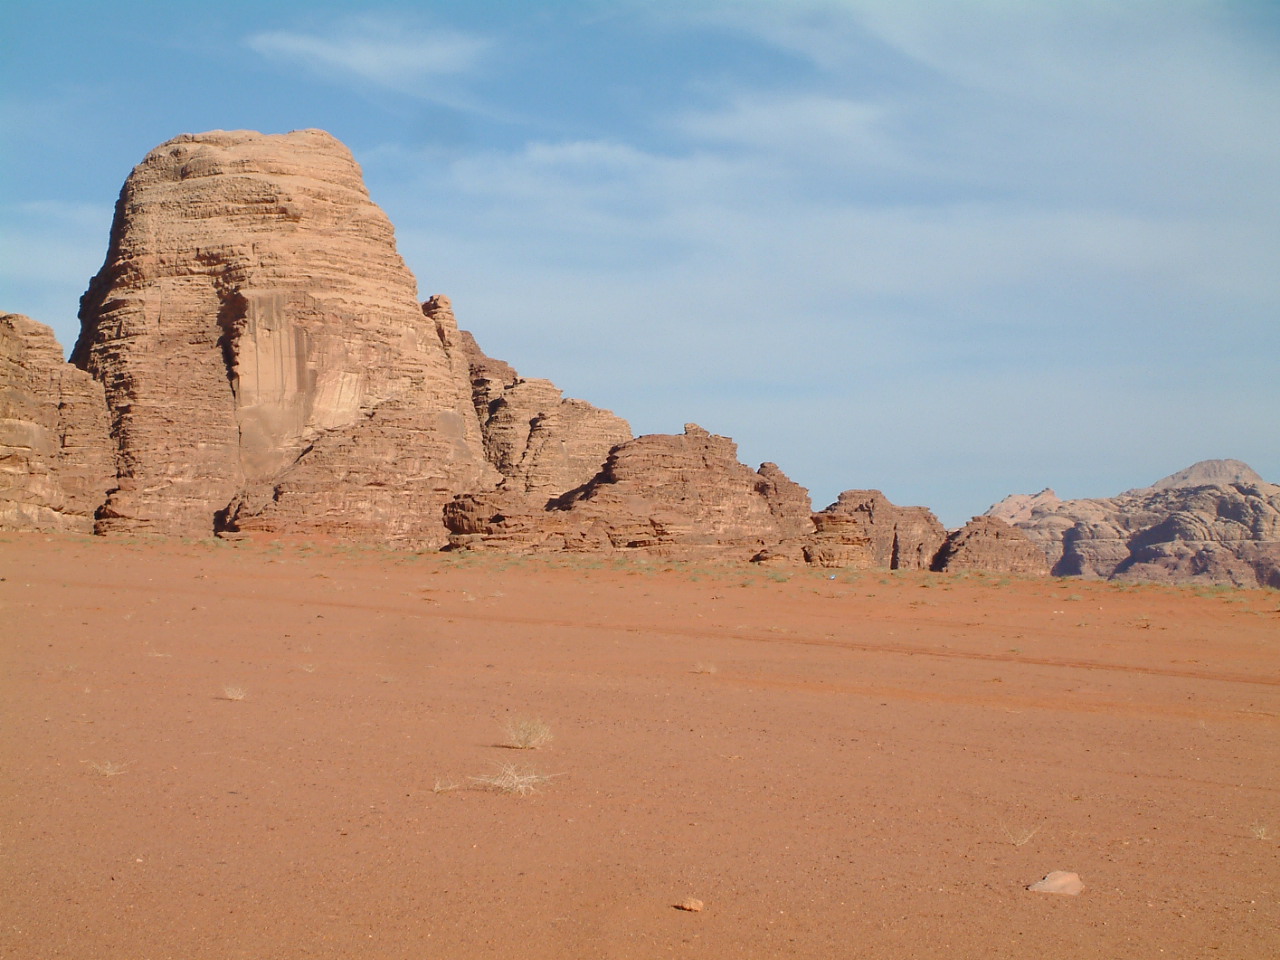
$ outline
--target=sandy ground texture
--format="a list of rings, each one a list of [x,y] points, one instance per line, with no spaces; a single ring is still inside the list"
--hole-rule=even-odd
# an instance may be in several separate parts
[[[154,543],[12,534],[0,536],[0,666],[3,670],[0,955],[7,958],[702,958],[1272,958],[1280,955],[1280,594],[970,576],[857,574],[592,560],[546,561],[403,554],[284,543]],[[554,739],[535,750],[505,746],[512,721],[541,720]],[[1078,873],[1085,887],[1077,897],[1025,889],[1055,869]],[[505,793],[484,781],[506,768],[537,792]]]

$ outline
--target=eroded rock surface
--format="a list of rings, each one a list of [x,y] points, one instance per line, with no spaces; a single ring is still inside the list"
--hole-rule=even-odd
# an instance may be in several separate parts
[[[113,484],[115,472],[109,435],[107,411],[102,388],[89,375],[66,362],[51,329],[20,314],[0,314],[0,529],[23,529],[92,532],[94,513]]]
[[[473,404],[481,425],[486,458],[502,475],[501,487],[508,492],[548,501],[588,481],[599,472],[612,447],[633,438],[628,422],[621,417],[581,400],[567,399],[549,379],[522,378],[510,364],[485,355],[469,332],[459,331],[449,298],[437,295],[423,304],[423,313],[434,322],[459,375],[466,377],[471,386]]]
[[[454,547],[496,547],[512,550],[641,550],[664,556],[707,556],[749,558],[768,544],[805,535],[813,531],[808,494],[771,463],[754,472],[739,462],[734,442],[689,423],[681,435],[645,435],[616,446],[593,479],[542,507],[526,495],[509,492],[460,497],[445,508],[445,519]]]
[[[950,534],[934,561],[934,569],[947,572],[975,571],[1033,576],[1043,576],[1049,574],[1049,564],[1044,552],[1037,543],[1020,530],[995,517],[983,516],[974,518],[961,529]]]
[[[277,135],[222,131],[177,137],[152,151],[130,174],[119,200],[107,260],[82,300],[82,332],[72,359],[103,382],[118,450],[119,480],[100,515],[99,529],[200,535],[213,532],[217,518],[233,527],[284,532],[341,533],[353,511],[366,513],[359,522],[393,536],[401,521],[384,526],[376,501],[395,499],[399,513],[434,523],[447,492],[492,485],[497,476],[487,462],[467,383],[456,376],[442,340],[417,303],[415,281],[396,251],[391,223],[367,195],[359,168],[344,145],[320,130]]]
[[[1176,581],[1195,579],[1246,586],[1280,586],[1280,487],[1265,481],[1240,461],[1204,461],[1151,485],[1108,498],[1065,500],[1044,498],[1029,506],[1012,498],[993,506],[986,516],[1008,518],[1042,548],[1054,574],[1139,580]]]
[[[806,563],[822,567],[901,569],[929,570],[946,537],[945,528],[926,507],[898,507],[877,490],[848,490],[840,494],[836,502],[811,517],[817,532],[800,546]]]

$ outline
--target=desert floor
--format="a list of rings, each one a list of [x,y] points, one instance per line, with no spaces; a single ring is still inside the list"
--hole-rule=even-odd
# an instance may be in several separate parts
[[[1280,955],[1280,593],[972,577],[859,573],[684,564],[421,555],[283,543],[147,542],[0,534],[1,801],[0,806],[0,956],[18,958],[664,958],[878,957],[1271,958]],[[505,794],[477,780],[508,766],[549,777],[530,795]],[[541,718],[555,738],[537,751],[504,747],[511,720]],[[1057,869],[1081,874],[1079,897],[1029,892],[1026,886]],[[705,902],[699,913],[675,909],[687,897]]]

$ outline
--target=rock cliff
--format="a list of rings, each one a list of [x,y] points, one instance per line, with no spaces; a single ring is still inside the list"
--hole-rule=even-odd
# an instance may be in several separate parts
[[[119,200],[107,258],[81,302],[82,332],[71,359],[103,383],[118,451],[118,483],[99,513],[98,528],[206,536],[217,527],[342,535],[357,512],[361,527],[394,540],[439,541],[438,510],[451,492],[493,485],[497,476],[487,462],[467,383],[456,376],[442,339],[416,303],[416,283],[396,251],[392,226],[364,188],[361,172],[346,147],[324,132],[309,130],[282,135],[219,131],[178,137],[153,150],[129,175]],[[375,504],[394,504],[395,522]]]
[[[1240,461],[1204,461],[1152,484],[1109,498],[1063,500],[1042,494],[1030,505],[1022,498],[1009,498],[992,507],[986,515],[1007,520],[1038,543],[1055,575],[1142,580],[1173,581],[1195,579],[1246,586],[1280,586],[1280,486],[1268,483]]]
[[[840,494],[836,502],[812,516],[815,533],[801,542],[799,548],[805,562],[820,567],[872,568],[929,570],[938,551],[946,539],[946,530],[927,507],[898,507],[877,490],[848,490]],[[759,558],[766,561],[776,555],[776,550]]]
[[[94,512],[114,482],[115,471],[108,431],[108,417],[102,387],[87,374],[64,361],[62,350],[50,329],[20,314],[0,314],[0,530],[32,529],[92,532]]]

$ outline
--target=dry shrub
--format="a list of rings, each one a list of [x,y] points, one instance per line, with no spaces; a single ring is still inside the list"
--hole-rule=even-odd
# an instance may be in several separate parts
[[[515,764],[501,763],[496,773],[469,778],[482,786],[507,794],[525,796],[538,792],[537,787],[559,775],[557,774],[543,774],[531,769],[522,768]]]
[[[552,730],[548,724],[537,718],[515,718],[508,723],[504,729],[506,736],[505,746],[514,749],[537,749],[550,743],[553,738]]]

